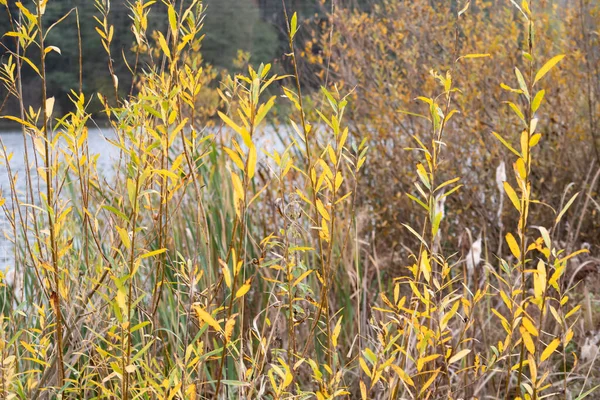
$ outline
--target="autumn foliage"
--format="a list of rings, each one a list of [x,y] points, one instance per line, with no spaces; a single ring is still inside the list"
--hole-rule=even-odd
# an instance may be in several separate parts
[[[54,111],[54,96],[47,91],[46,56],[61,52],[59,43],[45,42],[51,26],[44,23],[46,0],[18,6],[11,30],[3,39],[15,47],[2,61],[0,80],[21,111],[0,116],[20,126],[28,166],[23,176],[12,172],[12,154],[1,153],[11,187],[2,189],[2,203],[15,249],[11,280],[3,277],[0,343],[0,396],[12,399],[222,399],[331,399],[590,398],[598,386],[598,301],[590,290],[598,283],[598,146],[598,25],[600,4],[583,0],[574,4],[548,1],[380,2],[365,10],[333,3],[328,18],[315,25],[284,8],[287,35],[286,72],[270,64],[248,65],[251,58],[241,52],[235,62],[245,73],[231,75],[216,70],[201,58],[205,8],[200,1],[164,1],[165,30],[148,31],[148,19],[156,6],[153,1],[135,0],[131,6],[133,84],[124,91],[115,72],[110,1],[95,0],[98,14],[94,21],[105,55],[111,86],[105,93],[86,93],[82,83],[70,93],[73,110],[64,114]],[[120,154],[113,174],[98,169],[96,150],[88,146],[89,125],[100,117],[87,109],[93,96],[101,103],[108,145]],[[41,86],[41,97],[36,104],[26,104],[20,70],[33,69]]]

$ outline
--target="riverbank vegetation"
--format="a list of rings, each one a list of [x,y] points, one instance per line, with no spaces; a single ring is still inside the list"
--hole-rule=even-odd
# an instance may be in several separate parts
[[[593,398],[600,382],[598,371],[599,320],[598,201],[598,37],[599,3],[583,0],[574,6],[550,1],[380,2],[367,8],[324,2],[325,17],[307,21],[283,2],[285,52],[278,66],[239,52],[231,62],[239,73],[229,73],[203,58],[203,42],[210,14],[200,0],[133,1],[128,10],[131,48],[116,50],[114,43],[124,24],[115,25],[111,2],[95,0],[94,19],[81,21],[76,8],[73,43],[54,42],[51,32],[68,19],[45,20],[54,0],[14,4],[0,0],[12,24],[1,40],[5,43],[0,79],[17,112],[2,111],[1,118],[20,125],[26,168],[25,174],[14,173],[10,151],[0,154],[8,177],[0,202],[9,226],[3,236],[14,244],[13,265],[1,276],[0,397],[14,399],[326,399]],[[47,74],[49,61],[70,51],[82,71],[68,96],[68,104],[59,107]],[[91,93],[84,82],[98,72],[83,69],[81,28],[95,30],[109,81]],[[106,144],[120,151],[113,173],[98,170],[98,150],[88,147],[88,128],[97,117],[92,100],[109,125]],[[35,101],[25,93],[24,71],[34,76],[41,92]]]

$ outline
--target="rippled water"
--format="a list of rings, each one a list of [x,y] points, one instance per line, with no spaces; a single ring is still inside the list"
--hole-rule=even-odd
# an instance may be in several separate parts
[[[21,199],[24,199],[25,183],[27,166],[24,159],[25,155],[22,131],[5,131],[0,133],[0,139],[5,147],[7,154],[13,153],[10,162],[10,168],[12,175],[17,177],[15,185]],[[88,145],[90,154],[99,154],[98,163],[98,172],[106,176],[111,174],[119,153],[118,149],[108,143],[106,138],[111,136],[110,130],[104,130],[97,128],[90,128],[88,134]],[[14,267],[13,246],[6,236],[12,237],[13,233],[4,211],[0,211],[0,271],[10,271]],[[9,208],[11,203],[9,174],[3,156],[0,156],[0,188],[2,196],[6,198],[6,203]],[[30,164],[29,168],[34,177],[36,173],[32,159],[33,151],[31,141],[29,140],[28,153]]]

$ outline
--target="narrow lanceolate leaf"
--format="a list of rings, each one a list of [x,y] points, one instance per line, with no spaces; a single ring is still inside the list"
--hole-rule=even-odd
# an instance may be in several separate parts
[[[541,363],[542,362],[549,358],[558,347],[560,343],[561,342],[559,338],[555,338],[546,348],[543,352],[540,358]]]
[[[492,132],[493,135],[508,149],[512,152],[518,157],[521,157],[521,154],[510,145],[502,136],[495,132]]]
[[[506,240],[512,253],[515,258],[520,259],[521,255],[521,252],[518,244],[516,240],[512,234],[507,232],[506,236]]]
[[[158,41],[161,49],[167,58],[171,59],[171,54],[167,43],[163,35],[159,30],[157,34],[158,36]]]
[[[246,146],[250,147],[252,143],[252,141],[249,133],[245,128],[241,127],[231,120],[228,116],[223,113],[219,111],[218,114],[225,124],[239,134],[242,138]]]
[[[448,364],[452,364],[460,360],[466,356],[471,352],[471,349],[463,349],[458,352],[453,356],[449,359]]]
[[[434,382],[438,375],[440,371],[440,369],[433,371],[432,375],[425,383],[421,389],[419,396],[426,392],[426,391],[429,387]]]
[[[527,98],[529,98],[529,94],[525,80],[522,74],[519,69],[515,67],[515,74],[517,78],[519,85],[520,88],[523,92]]]
[[[526,348],[530,354],[534,354],[535,352],[535,345],[531,336],[527,330],[522,328],[520,330],[522,339]]]
[[[297,28],[297,13],[295,12],[292,17],[290,23],[290,36],[293,38],[296,32]]]
[[[523,327],[532,335],[534,336],[538,336],[539,334],[537,329],[534,325],[533,323],[528,317],[524,316],[522,320]]]
[[[546,74],[559,62],[566,56],[564,55],[558,55],[549,60],[537,73],[534,79],[534,84],[536,83]]]
[[[236,295],[236,299],[239,298],[243,297],[250,289],[251,287],[251,281],[250,279],[247,281],[237,290]]]
[[[316,206],[319,213],[323,218],[324,220],[329,221],[330,221],[330,216],[324,205],[320,199],[317,199],[316,202]]]
[[[509,183],[505,181],[503,184],[506,193],[514,207],[520,212],[521,210],[520,202],[518,196],[515,191]]]
[[[532,111],[535,113],[539,108],[541,104],[545,94],[545,90],[541,90],[537,92],[532,103]]]
[[[392,363],[391,367],[402,381],[407,384],[414,387],[414,382],[411,378],[403,369],[398,366]]]
[[[306,271],[297,278],[293,283],[292,287],[294,287],[298,285],[301,282],[309,275],[315,270],[310,270]]]
[[[171,31],[175,34],[177,30],[177,16],[174,8],[171,4],[168,7],[168,15],[169,23]]]
[[[226,323],[224,333],[225,339],[228,343],[231,338],[236,322],[235,316],[233,316],[228,319]]]
[[[363,400],[367,400],[367,395],[368,395],[367,391],[366,386],[362,380],[361,379],[360,383],[361,399]]]
[[[213,328],[218,331],[221,331],[221,328],[218,322],[206,311],[205,311],[203,307],[198,304],[193,304],[193,308],[197,315],[198,319],[206,323]]]
[[[155,256],[163,253],[166,252],[167,249],[165,248],[161,248],[163,249],[160,249],[148,252],[141,256],[140,258],[146,258]]]
[[[424,250],[421,257],[421,261],[420,268],[426,281],[430,283],[431,276],[431,272],[432,270],[430,262],[427,251],[425,250]]]
[[[336,347],[337,345],[337,341],[341,331],[341,323],[343,319],[343,316],[341,316],[338,320],[334,329],[332,333],[332,337],[331,338],[333,346]]]
[[[253,143],[250,147],[248,157],[248,178],[251,179],[254,177],[255,173],[257,159],[257,155],[256,148]]]

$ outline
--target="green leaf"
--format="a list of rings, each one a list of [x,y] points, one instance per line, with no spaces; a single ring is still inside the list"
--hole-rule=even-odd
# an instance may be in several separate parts
[[[600,385],[598,385],[577,397],[575,400],[582,400],[592,393],[597,389],[600,387]]]
[[[295,36],[297,29],[297,13],[295,12],[292,17],[290,23],[290,36],[293,38]]]

